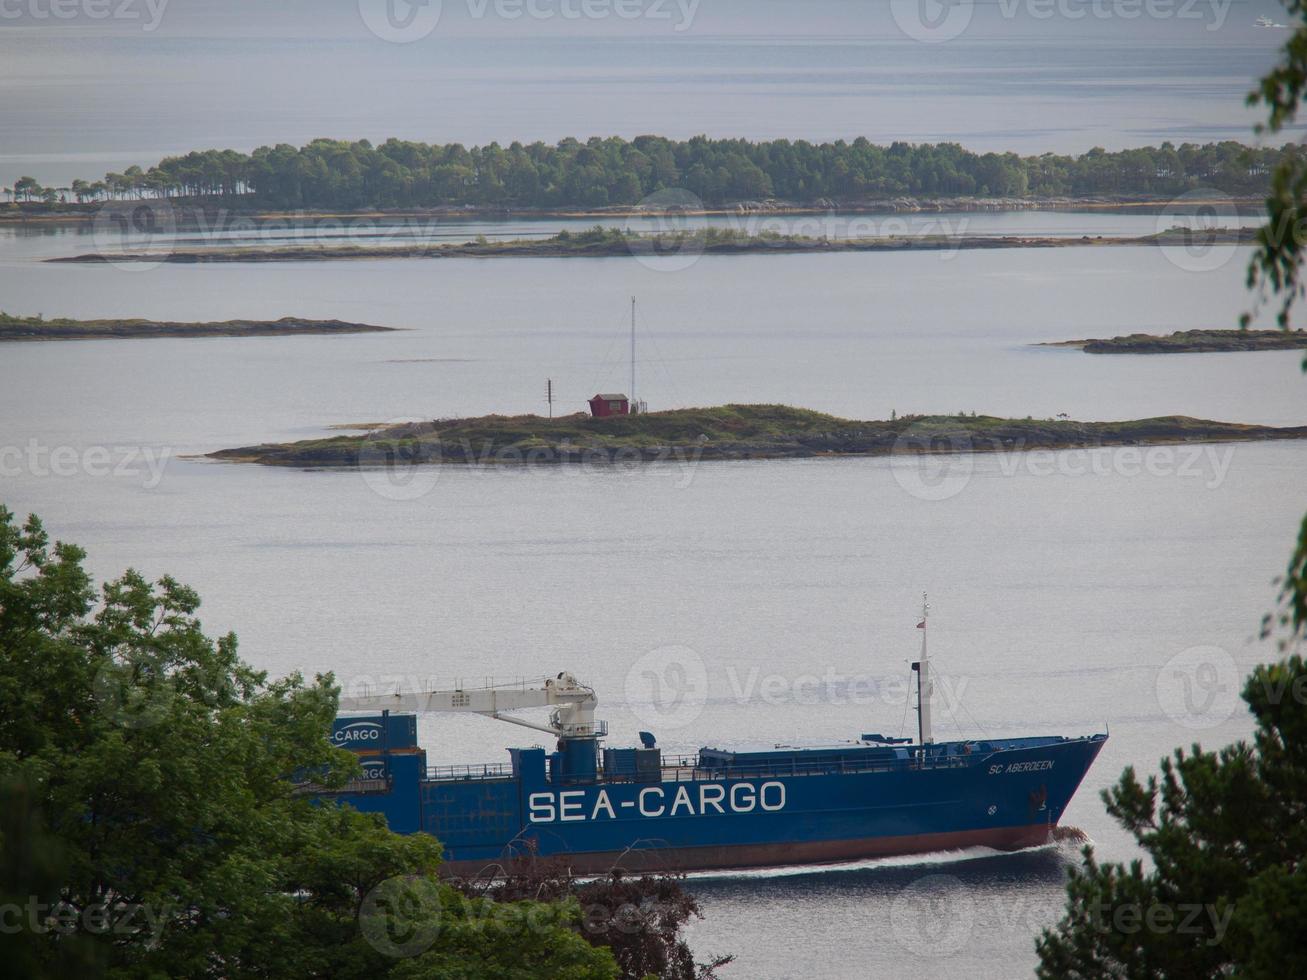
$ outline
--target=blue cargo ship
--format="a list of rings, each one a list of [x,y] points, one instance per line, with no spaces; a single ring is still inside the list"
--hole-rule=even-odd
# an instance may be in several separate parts
[[[916,741],[869,734],[832,746],[741,751],[705,747],[689,758],[664,758],[652,734],[642,731],[640,748],[603,748],[606,726],[594,720],[595,692],[565,672],[540,683],[344,698],[332,741],[358,753],[363,777],[325,798],[384,815],[392,831],[426,832],[443,841],[448,872],[481,875],[541,857],[564,859],[575,873],[601,873],[610,869],[688,871],[828,863],[977,846],[1011,850],[1045,844],[1108,735],[1046,736],[935,742],[931,734],[931,688],[923,606],[921,655],[916,664],[918,735]],[[547,732],[557,738],[556,750],[511,747],[506,765],[430,767],[416,737],[416,714],[432,712],[471,712]],[[548,725],[511,714],[525,708],[552,706]]]

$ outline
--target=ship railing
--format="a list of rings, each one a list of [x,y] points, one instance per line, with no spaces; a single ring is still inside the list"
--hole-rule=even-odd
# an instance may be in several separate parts
[[[661,775],[665,781],[704,781],[750,779],[784,776],[810,776],[903,771],[921,769],[949,769],[964,768],[969,764],[965,758],[951,757],[931,758],[923,764],[917,756],[899,760],[882,760],[861,762],[845,760],[804,764],[797,761],[764,763],[749,765],[702,766],[697,758],[685,758],[664,762]]]
[[[302,782],[294,784],[291,791],[293,795],[327,796],[343,794],[376,794],[389,792],[391,784],[387,779],[358,779],[349,781],[339,787],[329,787],[311,782]]]
[[[590,723],[568,725],[564,727],[563,735],[567,737],[591,737],[606,738],[609,732],[607,720],[596,720]]]
[[[454,765],[426,767],[426,781],[465,781],[503,779],[513,778],[513,770],[511,764],[488,764]]]

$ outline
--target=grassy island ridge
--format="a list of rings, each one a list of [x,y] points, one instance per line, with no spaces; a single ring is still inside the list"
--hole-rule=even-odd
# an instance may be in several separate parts
[[[1253,330],[1231,329],[1196,329],[1185,331],[1176,331],[1169,335],[1154,335],[1139,333],[1106,339],[1093,339],[1048,343],[1039,346],[1075,347],[1094,354],[1140,354],[1250,351],[1307,349],[1307,331],[1275,329]]]
[[[980,249],[1049,248],[1093,246],[1209,246],[1219,244],[1254,244],[1256,228],[1220,228],[1198,231],[1177,228],[1145,236],[1121,237],[912,235],[837,239],[770,233],[752,235],[729,229],[711,228],[672,234],[642,234],[598,226],[585,232],[564,231],[550,238],[435,244],[421,242],[395,246],[323,245],[208,247],[155,252],[91,253],[45,259],[53,263],[145,262],[162,263],[326,261],[331,260],[405,258],[588,257],[718,255],[904,251],[950,251]]]
[[[535,416],[491,416],[369,427],[365,434],[228,449],[207,454],[219,460],[299,467],[353,467],[418,463],[561,463],[611,460],[710,459],[756,459],[931,452],[1002,451],[1201,442],[1307,438],[1307,425],[1283,428],[1207,421],[1177,416],[1119,422],[1086,422],[966,416],[907,416],[886,421],[856,421],[784,405],[729,405],[600,418],[579,414],[552,419]]]
[[[153,321],[142,319],[111,319],[79,320],[66,318],[16,317],[0,312],[0,341],[21,341],[179,337],[256,336],[277,336],[297,334],[337,334],[390,331],[394,328],[334,320],[312,320],[290,317],[269,321],[236,320],[212,322]]]

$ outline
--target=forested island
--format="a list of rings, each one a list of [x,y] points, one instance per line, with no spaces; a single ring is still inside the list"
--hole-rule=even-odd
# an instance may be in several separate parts
[[[1065,420],[1008,419],[985,416],[909,416],[877,421],[856,421],[785,405],[730,405],[597,418],[581,414],[552,419],[535,416],[497,416],[357,427],[358,433],[321,439],[234,448],[207,454],[217,460],[312,468],[498,463],[567,463],[719,459],[771,459],[831,456],[875,456],[899,453],[1006,451],[1149,445],[1173,443],[1307,438],[1307,426],[1277,427],[1216,422],[1176,416],[1119,422],[1081,422]]]
[[[1127,237],[903,235],[844,239],[773,233],[751,234],[733,229],[708,228],[668,234],[643,234],[618,228],[596,227],[583,232],[563,231],[547,239],[481,240],[458,244],[418,242],[401,245],[310,244],[272,247],[251,246],[184,248],[158,252],[96,252],[45,259],[52,263],[148,262],[153,263],[288,262],[398,258],[549,258],[643,256],[649,257],[718,254],[870,252],[919,250],[952,251],[977,249],[1054,248],[1093,246],[1166,246],[1209,247],[1216,244],[1251,244],[1256,240],[1257,228],[1218,228],[1206,230],[1175,228],[1155,234]]]
[[[1300,330],[1266,329],[1262,330],[1242,329],[1195,329],[1175,332],[1168,335],[1155,335],[1140,333],[1105,339],[1091,339],[1048,343],[1040,346],[1074,347],[1093,354],[1147,354],[1307,349],[1307,332]]]
[[[18,317],[0,312],[0,341],[38,341],[122,338],[248,336],[274,336],[308,334],[345,334],[390,331],[394,328],[335,320],[316,320],[288,317],[270,321],[236,320],[209,322],[154,321],[143,319],[106,319],[84,320],[61,318],[46,319],[42,316]]]
[[[662,191],[682,191],[709,207],[773,199],[826,209],[863,201],[908,196],[1016,198],[1109,195],[1149,196],[1163,201],[1194,190],[1264,197],[1277,164],[1302,150],[1289,142],[1280,147],[1250,147],[1237,142],[1171,144],[1110,152],[1097,147],[1081,155],[976,153],[955,143],[878,145],[864,138],[826,142],[694,138],[682,141],[643,135],[630,141],[618,137],[467,147],[457,143],[438,145],[393,139],[376,146],[366,140],[317,139],[301,147],[281,144],[252,151],[207,149],[169,157],[145,169],[137,166],[57,187],[43,186],[35,177],[23,176],[5,189],[12,215],[19,217],[58,207],[156,198],[213,202],[229,209],[350,211],[399,208],[588,209],[635,205]]]

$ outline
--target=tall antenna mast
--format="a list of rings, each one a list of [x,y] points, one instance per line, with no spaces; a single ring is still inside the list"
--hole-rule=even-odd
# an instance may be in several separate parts
[[[636,400],[636,297],[632,295],[631,302],[630,365],[630,405],[635,406]]]
[[[931,696],[932,690],[929,675],[929,668],[927,648],[927,623],[929,607],[926,594],[923,593],[922,617],[916,628],[922,630],[920,660],[912,665],[918,676],[918,701],[919,743],[923,746],[933,743],[933,737],[931,725]]]

